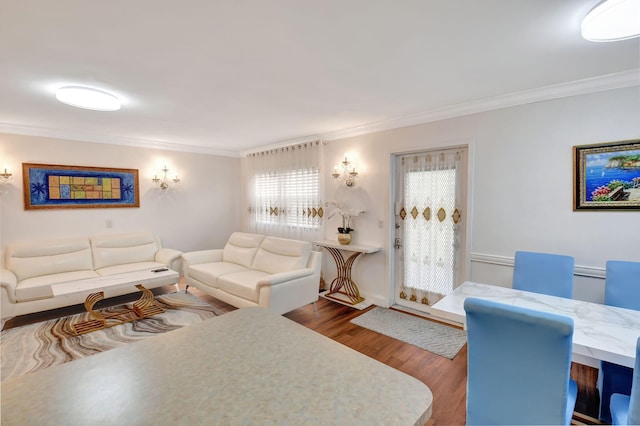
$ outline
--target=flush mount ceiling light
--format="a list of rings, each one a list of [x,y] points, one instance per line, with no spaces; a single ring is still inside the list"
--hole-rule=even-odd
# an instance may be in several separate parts
[[[112,111],[119,110],[121,106],[120,100],[115,96],[109,93],[100,90],[87,87],[77,86],[65,86],[57,90],[56,97],[60,102],[76,107],[81,108],[102,111]]]
[[[605,0],[592,9],[583,20],[581,26],[581,33],[583,38],[590,41],[599,42],[615,41],[628,39],[640,36],[640,0]]]

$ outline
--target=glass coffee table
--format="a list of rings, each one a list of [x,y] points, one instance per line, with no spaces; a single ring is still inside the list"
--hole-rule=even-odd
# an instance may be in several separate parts
[[[153,293],[143,285],[145,284],[155,287],[161,285],[178,283],[179,273],[167,268],[159,268],[150,270],[137,271],[53,285],[54,296],[60,296],[82,292],[88,293],[84,305],[91,318],[73,325],[72,330],[75,335],[84,334],[156,315],[165,311],[155,300]],[[129,307],[122,309],[117,312],[102,312],[93,308],[97,303],[105,298],[105,290],[120,288],[134,285],[141,293],[140,298]]]

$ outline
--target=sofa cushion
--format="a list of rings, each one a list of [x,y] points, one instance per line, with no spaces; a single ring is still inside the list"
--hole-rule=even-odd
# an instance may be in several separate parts
[[[256,270],[246,270],[239,272],[231,273],[223,275],[218,278],[218,287],[219,289],[236,296],[257,303],[258,301],[259,291],[257,284],[261,279],[269,275],[268,273]]]
[[[71,281],[75,281],[85,279],[98,278],[98,274],[93,271],[75,271],[35,277],[23,280],[18,283],[15,292],[17,302],[23,302],[53,297],[52,285]]]
[[[120,265],[116,265],[98,269],[95,271],[101,276],[107,276],[124,273],[131,272],[149,270],[159,268],[164,268],[168,267],[165,264],[157,262],[139,262],[135,263],[129,263]]]
[[[161,248],[160,243],[152,233],[142,232],[138,233],[119,234],[95,236],[90,237],[95,269],[97,270],[111,266],[130,263],[147,262],[153,262],[157,251]]]
[[[251,269],[259,270],[270,273],[288,272],[292,270],[305,268],[308,262],[311,249],[311,243],[297,240],[286,239],[274,237],[266,237],[257,252]]]
[[[250,269],[257,251],[264,239],[265,236],[254,234],[235,232],[230,237],[223,250],[223,261],[238,264]]]
[[[89,240],[85,238],[74,238],[70,239],[44,240],[24,243],[19,243],[8,245],[5,252],[6,260],[6,268],[12,271],[19,281],[34,277],[77,271],[93,271],[93,266]]]
[[[193,278],[212,287],[217,288],[218,286],[218,278],[223,275],[248,270],[243,266],[229,262],[211,262],[213,263],[196,264],[198,265],[189,266],[188,275]]]

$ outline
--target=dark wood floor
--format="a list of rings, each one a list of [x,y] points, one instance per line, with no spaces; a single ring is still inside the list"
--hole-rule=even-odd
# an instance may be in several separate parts
[[[433,414],[427,425],[465,425],[465,410],[467,367],[466,363],[467,349],[465,345],[455,358],[451,360],[350,323],[350,320],[365,312],[320,298],[317,304],[317,312],[309,305],[286,314],[286,317],[368,356],[419,379],[429,387],[433,394]],[[572,366],[572,376],[579,384],[579,401],[576,410],[594,417],[593,410],[597,408],[597,391],[594,395],[597,370],[586,367],[576,365]],[[82,304],[74,307],[15,318],[4,324],[6,328],[66,315],[82,311]],[[224,312],[237,309],[190,287],[189,291],[204,299]],[[595,420],[588,416],[576,416],[573,423],[598,424]],[[135,300],[135,297],[125,296],[111,301],[119,303]],[[157,293],[175,290],[175,286],[169,286],[153,291]]]

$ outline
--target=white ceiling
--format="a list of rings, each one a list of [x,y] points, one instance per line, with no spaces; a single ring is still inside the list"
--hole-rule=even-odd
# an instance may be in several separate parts
[[[472,105],[538,89],[603,76],[623,84],[640,80],[640,39],[609,43],[586,42],[579,35],[580,20],[600,0],[185,0],[120,0],[98,1],[76,0],[0,0],[0,131],[89,141],[235,155],[258,147],[320,137],[329,138],[425,120],[434,112]],[[124,99],[123,109],[115,112],[98,112],[70,107],[55,101],[54,90],[65,84],[88,85],[110,91]]]

